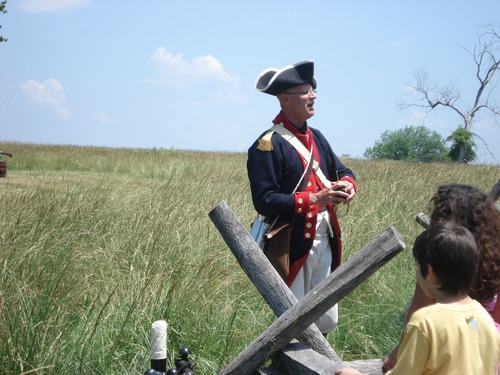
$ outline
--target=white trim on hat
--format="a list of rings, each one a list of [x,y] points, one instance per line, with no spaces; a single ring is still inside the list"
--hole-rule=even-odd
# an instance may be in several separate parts
[[[260,73],[255,83],[255,87],[260,91],[263,92],[267,90],[273,83],[280,74],[286,70],[290,69],[295,68],[295,65],[288,65],[278,70],[274,68],[269,68]],[[257,84],[261,77],[263,76],[270,71],[274,70],[275,72],[273,76],[265,87],[262,89],[257,88]]]

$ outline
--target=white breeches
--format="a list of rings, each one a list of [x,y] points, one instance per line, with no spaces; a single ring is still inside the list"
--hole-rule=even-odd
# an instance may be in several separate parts
[[[294,295],[299,300],[320,283],[331,273],[332,253],[329,238],[332,232],[329,215],[327,210],[318,213],[315,239],[308,257],[305,263],[298,273],[290,288]],[[324,334],[331,332],[336,326],[338,322],[338,305],[335,305],[315,322],[320,331]]]

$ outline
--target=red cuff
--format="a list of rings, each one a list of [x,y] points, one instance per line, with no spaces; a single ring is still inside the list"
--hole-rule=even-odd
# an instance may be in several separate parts
[[[346,180],[350,182],[353,186],[356,193],[357,191],[357,187],[356,182],[352,177],[346,176],[347,177],[343,177],[339,180],[343,181],[341,180]]]
[[[309,211],[310,211],[310,199],[309,192],[305,191],[306,192],[299,192],[295,193],[295,208],[294,210],[296,215],[299,215],[304,214]]]

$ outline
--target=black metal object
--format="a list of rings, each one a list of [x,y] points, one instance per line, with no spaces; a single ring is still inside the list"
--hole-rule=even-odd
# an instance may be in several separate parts
[[[167,370],[160,370],[156,367],[148,369],[144,372],[144,375],[195,375],[194,369],[195,361],[189,358],[192,353],[189,347],[182,347],[179,351],[179,358],[175,358],[175,367]]]
[[[177,371],[171,373],[167,372],[167,375],[171,375],[175,374],[180,375],[194,375],[194,368],[195,362],[188,357],[192,353],[189,347],[184,347],[180,349],[179,354],[180,357],[175,360],[175,369],[170,369]]]

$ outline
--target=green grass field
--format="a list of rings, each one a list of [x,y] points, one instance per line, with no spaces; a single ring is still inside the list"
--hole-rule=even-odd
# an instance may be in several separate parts
[[[223,199],[248,228],[255,216],[246,175],[246,154],[169,150],[120,149],[4,143],[0,149],[12,152],[14,158],[5,158],[8,164],[7,178],[0,178],[0,361],[2,374],[142,374],[149,366],[149,336],[152,322],[161,319],[168,321],[168,359],[171,367],[180,347],[190,346],[198,375],[216,374],[271,324],[274,315],[241,269],[207,214]],[[419,212],[428,213],[428,201],[438,185],[451,182],[467,183],[488,191],[500,177],[500,166],[437,164],[416,164],[388,161],[343,160],[357,174],[359,190],[347,216],[339,219],[343,230],[344,261],[391,225],[403,235],[407,248],[340,303],[340,322],[337,330],[328,337],[332,345],[344,360],[384,357],[398,341],[404,311],[414,288],[414,272],[410,249],[414,239],[422,229],[414,219]]]

